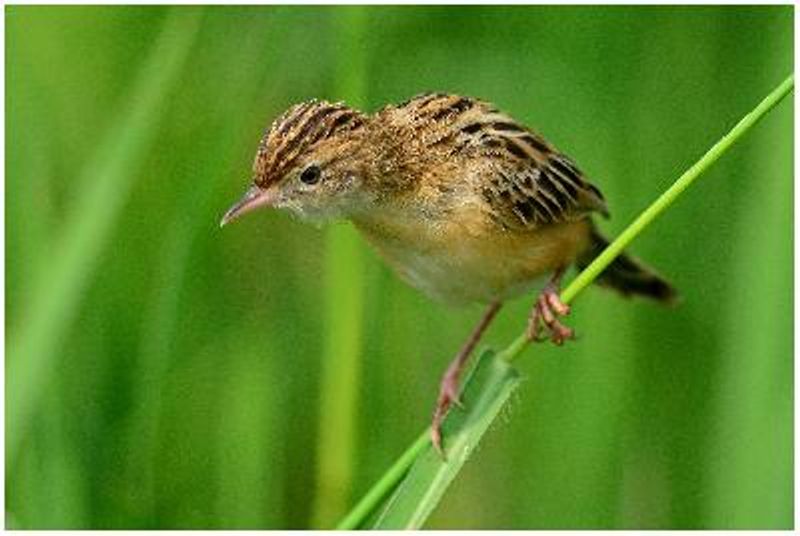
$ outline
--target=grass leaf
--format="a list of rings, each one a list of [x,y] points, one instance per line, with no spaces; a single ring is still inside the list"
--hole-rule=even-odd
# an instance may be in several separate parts
[[[401,485],[388,501],[387,506],[378,519],[374,528],[381,529],[419,529],[439,503],[447,489],[476,448],[482,438],[520,382],[520,375],[507,362],[497,358],[492,351],[487,351],[480,358],[474,371],[466,382],[462,396],[466,411],[452,411],[443,428],[447,461],[443,460],[430,443],[426,447]]]

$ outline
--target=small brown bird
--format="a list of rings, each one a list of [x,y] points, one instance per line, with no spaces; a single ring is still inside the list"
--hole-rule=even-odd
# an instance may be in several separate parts
[[[434,298],[451,304],[486,303],[489,308],[443,376],[431,431],[433,444],[441,451],[441,423],[451,404],[459,404],[459,377],[469,355],[504,301],[545,284],[535,302],[528,323],[528,337],[538,341],[544,329],[556,345],[573,336],[573,331],[558,320],[570,310],[558,297],[560,278],[569,265],[585,266],[608,244],[591,222],[591,212],[608,215],[605,199],[568,158],[541,137],[486,102],[457,95],[426,93],[368,116],[341,103],[314,100],[293,106],[273,123],[262,139],[255,160],[252,188],[223,216],[222,225],[262,205],[286,209],[309,221],[348,218],[406,282]],[[597,281],[628,295],[641,295],[669,303],[676,293],[667,282],[625,254],[613,262]]]

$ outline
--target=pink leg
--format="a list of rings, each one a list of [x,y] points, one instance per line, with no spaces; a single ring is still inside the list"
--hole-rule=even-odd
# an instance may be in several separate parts
[[[557,345],[561,345],[565,340],[574,338],[574,331],[561,323],[557,317],[568,315],[570,311],[569,306],[563,303],[559,296],[560,281],[566,268],[559,268],[555,273],[550,281],[540,293],[531,311],[527,333],[529,339],[535,341],[545,340],[539,335],[543,327],[549,331],[551,340]]]
[[[441,427],[443,421],[449,408],[452,404],[462,407],[459,395],[459,377],[471,353],[479,341],[482,335],[498,312],[501,306],[501,302],[494,302],[488,307],[479,323],[474,329],[467,341],[448,367],[440,383],[440,390],[433,418],[431,429],[431,439],[432,443],[439,453],[444,457],[442,446]]]

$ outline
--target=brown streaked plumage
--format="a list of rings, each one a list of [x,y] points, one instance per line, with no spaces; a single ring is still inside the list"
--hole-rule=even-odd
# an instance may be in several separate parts
[[[351,109],[340,103],[333,104],[313,100],[294,106],[275,122],[261,141],[254,165],[255,183],[264,189],[282,178],[283,174],[295,164],[298,157],[320,142],[337,136],[343,132],[352,130],[363,126],[366,120],[361,113]]]
[[[429,92],[368,116],[341,103],[310,101],[292,107],[272,124],[260,143],[254,166],[253,187],[223,218],[223,224],[262,204],[285,209],[313,221],[348,218],[404,280],[436,299],[453,304],[480,302],[489,304],[486,314],[443,377],[432,429],[433,443],[441,449],[440,424],[449,406],[458,401],[458,378],[466,360],[503,301],[529,291],[551,276],[535,302],[529,321],[529,335],[536,340],[544,327],[558,345],[573,333],[557,319],[570,311],[558,298],[558,284],[565,269],[573,264],[585,265],[607,244],[591,222],[591,213],[609,214],[601,191],[589,182],[573,162],[544,139],[485,101],[455,95]],[[597,281],[620,291],[670,301],[676,295],[668,283],[630,257],[622,255]]]

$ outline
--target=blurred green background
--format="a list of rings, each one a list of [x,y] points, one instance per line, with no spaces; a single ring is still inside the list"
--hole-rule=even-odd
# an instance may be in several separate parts
[[[293,103],[314,97],[345,101],[371,111],[429,89],[484,97],[541,132],[574,159],[606,195],[614,218],[600,225],[609,235],[618,231],[793,69],[793,7],[514,7],[505,8],[407,7],[36,7],[6,6],[6,524],[14,528],[292,528],[333,526],[429,422],[440,374],[482,311],[479,306],[456,311],[432,302],[402,284],[346,224],[316,230],[280,213],[262,211],[220,231],[218,218],[246,188],[259,136],[272,119]],[[570,320],[581,340],[564,348],[537,345],[518,363],[526,379],[504,422],[494,427],[429,523],[438,528],[792,527],[793,521],[793,112],[791,98],[777,107],[631,248],[671,279],[685,298],[675,310],[629,301],[595,287],[580,296]],[[530,299],[519,299],[505,308],[484,342],[500,349],[523,329]]]

